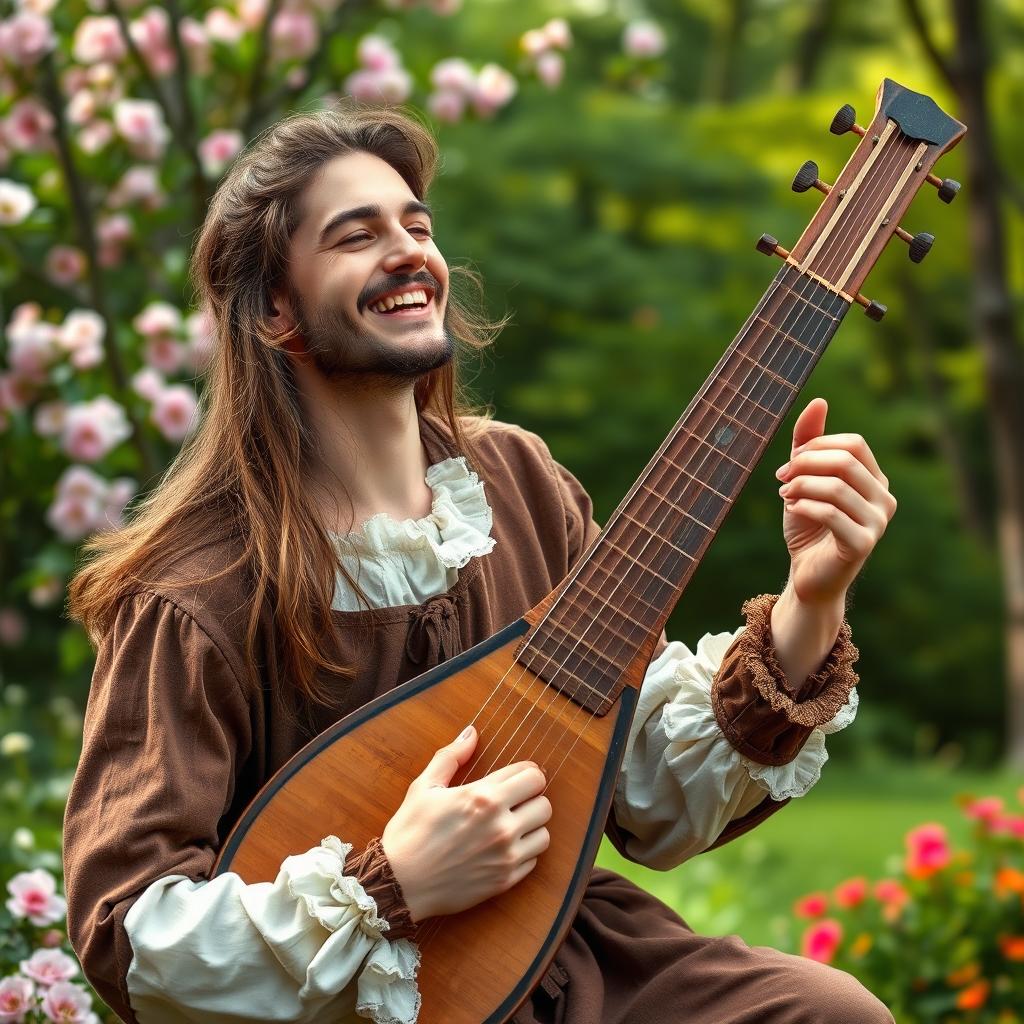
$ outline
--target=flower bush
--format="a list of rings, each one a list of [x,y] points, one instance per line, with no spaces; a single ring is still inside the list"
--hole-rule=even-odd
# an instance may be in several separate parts
[[[907,832],[901,872],[871,883],[866,877],[849,878],[829,892],[813,892],[796,901],[793,910],[796,917],[809,922],[802,933],[800,953],[854,974],[891,1009],[899,1024],[949,1024],[971,1021],[980,1024],[1017,1024],[1024,1021],[1024,814],[1008,811],[1000,797],[962,797],[960,803],[972,830],[967,849],[954,849],[943,825],[927,822]],[[1024,805],[1024,787],[1017,796]]]

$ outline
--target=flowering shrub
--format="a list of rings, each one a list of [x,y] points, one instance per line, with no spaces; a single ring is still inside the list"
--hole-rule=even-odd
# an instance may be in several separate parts
[[[872,883],[865,877],[849,878],[829,892],[810,893],[794,903],[795,916],[810,921],[803,933],[800,953],[855,975],[892,1010],[900,1024],[942,1024],[965,1021],[987,1024],[1017,1024],[1024,1021],[1024,814],[1008,812],[999,797],[961,798],[964,816],[974,824],[968,849],[954,849],[942,824],[925,823],[907,833],[901,873]],[[1024,805],[1024,787],[1017,796]]]

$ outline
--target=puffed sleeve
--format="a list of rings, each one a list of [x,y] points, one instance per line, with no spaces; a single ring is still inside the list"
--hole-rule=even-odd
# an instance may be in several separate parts
[[[663,637],[644,676],[605,833],[619,852],[630,860],[659,869],[672,868],[693,855],[735,839],[780,809],[791,797],[804,795],[819,777],[826,758],[824,736],[847,726],[855,716],[858,701],[852,665],[858,654],[846,621],[824,665],[793,693],[778,664],[770,632],[770,611],[778,595],[761,595],[743,604],[747,625],[732,632],[704,635],[693,653],[685,644]],[[600,532],[588,493],[572,473],[552,459],[565,510],[571,567]]]
[[[219,844],[217,826],[232,802],[236,775],[251,747],[250,716],[241,688],[221,650],[197,621],[169,598],[143,592],[124,598],[99,648],[86,712],[82,751],[65,812],[63,849],[69,936],[88,978],[102,997],[126,1022],[172,1021],[313,1020],[327,1007],[362,1006],[375,1020],[415,1020],[417,952],[407,937],[413,925],[382,851],[371,845],[357,855],[335,836],[327,836],[318,847],[285,859],[275,881],[248,885],[232,872],[209,878]]]

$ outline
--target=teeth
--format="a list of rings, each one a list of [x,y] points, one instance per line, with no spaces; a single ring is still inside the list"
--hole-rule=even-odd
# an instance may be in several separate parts
[[[423,289],[387,297],[371,305],[371,310],[381,313],[387,312],[396,306],[409,305],[417,303],[427,304],[427,295]]]

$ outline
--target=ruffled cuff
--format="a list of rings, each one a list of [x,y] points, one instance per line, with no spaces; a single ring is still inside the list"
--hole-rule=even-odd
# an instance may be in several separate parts
[[[807,679],[794,694],[787,693],[785,676],[778,663],[770,629],[771,611],[780,595],[763,594],[744,602],[741,611],[746,618],[746,627],[728,650],[715,676],[712,687],[712,705],[716,719],[724,735],[740,754],[759,765],[778,766],[792,761],[815,729],[833,723],[850,702],[850,695],[860,678],[852,667],[860,653],[852,642],[850,624],[844,619],[835,643],[821,668]],[[856,703],[852,701],[852,710],[845,712],[847,725],[855,713]]]
[[[358,880],[364,891],[374,900],[378,913],[386,919],[385,927],[388,939],[415,937],[417,927],[411,916],[400,885],[394,874],[379,837],[374,837],[361,853],[351,856],[345,863],[346,871]]]

